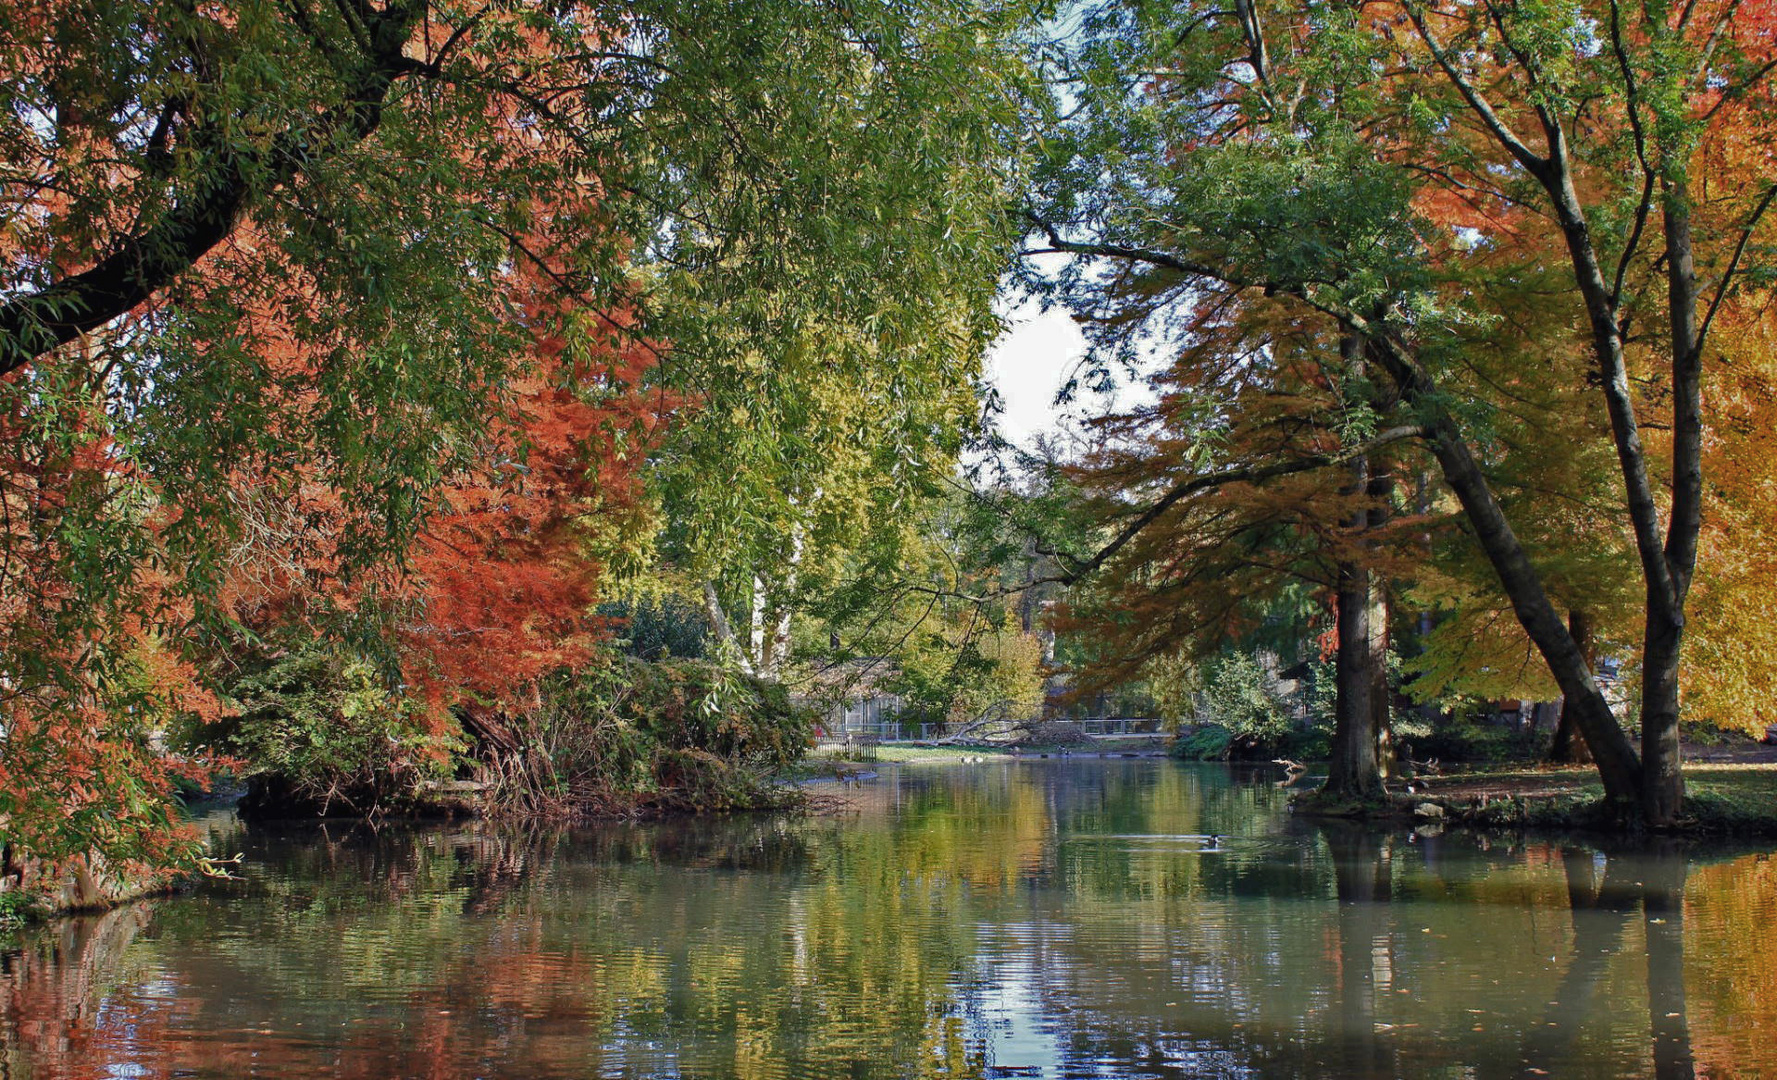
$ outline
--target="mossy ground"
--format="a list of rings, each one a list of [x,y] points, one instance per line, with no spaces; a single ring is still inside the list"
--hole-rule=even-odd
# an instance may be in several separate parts
[[[1623,832],[1637,829],[1633,810],[1607,803],[1595,771],[1588,768],[1520,767],[1426,778],[1391,784],[1389,796],[1376,802],[1325,799],[1310,791],[1297,799],[1298,812],[1324,816],[1383,818],[1416,818],[1427,804],[1440,808],[1439,820],[1478,828],[1521,828]],[[1685,767],[1687,791],[1684,815],[1671,832],[1698,836],[1777,837],[1777,763],[1697,763]]]

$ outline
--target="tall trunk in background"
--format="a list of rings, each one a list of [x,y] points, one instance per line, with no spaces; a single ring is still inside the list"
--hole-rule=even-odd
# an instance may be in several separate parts
[[[1337,650],[1335,660],[1335,723],[1328,777],[1321,791],[1337,798],[1371,800],[1384,796],[1383,742],[1388,728],[1387,640],[1388,620],[1386,584],[1368,556],[1375,543],[1368,536],[1386,520],[1394,482],[1390,470],[1373,455],[1359,455],[1350,461],[1351,480],[1345,491],[1364,497],[1346,524],[1354,550],[1336,566]],[[1339,344],[1346,371],[1361,379],[1366,369],[1365,345],[1356,334],[1345,334]]]
[[[766,651],[767,647],[766,618],[767,595],[764,581],[756,572],[752,579],[752,586],[750,610],[749,656],[756,670],[762,673],[768,659]]]
[[[1550,760],[1557,763],[1585,764],[1592,762],[1592,755],[1577,722],[1576,710],[1570,707],[1564,697],[1562,703],[1550,753]],[[1569,632],[1580,649],[1589,668],[1595,668],[1595,650],[1590,616],[1582,609],[1575,609],[1569,612]]]
[[[1369,626],[1372,639],[1367,650],[1372,666],[1369,673],[1372,684],[1373,731],[1377,749],[1379,771],[1385,779],[1395,775],[1395,749],[1392,722],[1392,690],[1389,683],[1388,664],[1391,639],[1390,624],[1392,609],[1387,574],[1371,569],[1372,603]],[[1366,490],[1370,503],[1367,511],[1366,530],[1374,534],[1392,517],[1396,478],[1390,461],[1372,457],[1370,465],[1371,474]]]
[[[796,523],[791,530],[791,548],[788,569],[779,585],[771,607],[771,636],[766,645],[767,652],[761,657],[760,674],[768,680],[776,680],[780,677],[783,666],[789,659],[795,594],[797,589],[800,564],[805,546],[803,525]]]
[[[720,647],[734,656],[745,673],[754,675],[754,669],[747,651],[740,644],[724,609],[714,583],[705,581],[703,592],[706,612]]]
[[[1022,551],[1023,575],[1023,587],[1019,593],[1019,610],[1020,626],[1023,633],[1030,634],[1036,630],[1039,600],[1038,591],[1035,587],[1039,556],[1036,537],[1032,535],[1025,538]]]

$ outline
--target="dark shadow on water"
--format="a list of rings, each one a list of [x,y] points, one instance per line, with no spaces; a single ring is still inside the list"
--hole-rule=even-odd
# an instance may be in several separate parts
[[[1695,1063],[1687,1020],[1684,972],[1684,892],[1687,866],[1682,845],[1662,840],[1649,852],[1644,874],[1643,912],[1647,947],[1647,971],[1650,1021],[1656,1076],[1663,1080],[1695,1077]]]
[[[1578,1036],[1593,1013],[1599,988],[1614,956],[1623,948],[1624,938],[1640,898],[1641,883],[1633,879],[1626,859],[1612,859],[1593,849],[1567,846],[1560,851],[1573,923],[1573,951],[1548,1011],[1524,1037],[1517,1069],[1496,1061],[1482,1076],[1542,1076],[1555,1074],[1573,1053]]]

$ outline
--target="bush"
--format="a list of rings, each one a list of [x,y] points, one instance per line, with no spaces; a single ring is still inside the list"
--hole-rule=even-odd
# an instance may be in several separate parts
[[[1506,725],[1461,718],[1431,724],[1423,734],[1401,733],[1397,722],[1397,741],[1410,741],[1412,756],[1417,759],[1435,759],[1442,762],[1482,763],[1537,759],[1546,753],[1547,734],[1515,729]]]
[[[597,608],[597,615],[620,622],[616,644],[625,653],[644,660],[659,661],[675,658],[699,659],[708,656],[708,629],[706,616],[690,601],[670,594],[658,597],[643,596],[629,599],[608,601]]]
[[[0,936],[20,929],[37,916],[38,913],[31,900],[24,892],[15,889],[0,893]]]
[[[228,689],[238,714],[209,736],[222,750],[241,759],[249,790],[242,810],[263,815],[299,815],[338,813],[369,816],[412,808],[426,780],[448,776],[452,753],[462,745],[458,737],[422,711],[420,703],[391,686],[376,664],[313,639],[235,679]]]
[[[884,682],[884,689],[902,698],[905,703],[899,718],[906,724],[945,722],[967,724],[1000,705],[1009,717],[1022,719],[1037,715],[1043,702],[1042,645],[1034,636],[1020,632],[1015,626],[987,629],[964,635],[942,627],[912,638],[896,657],[898,670]]]
[[[1200,717],[1206,722],[1226,729],[1232,741],[1251,746],[1272,746],[1288,735],[1294,727],[1291,705],[1278,688],[1276,678],[1253,656],[1241,653],[1230,653],[1210,662],[1205,668],[1202,687],[1198,696]]]
[[[1173,741],[1169,749],[1170,755],[1182,759],[1203,761],[1222,760],[1228,757],[1234,741],[1233,733],[1221,725],[1207,724],[1179,737]]]
[[[792,706],[784,687],[726,673],[714,665],[693,661],[644,662],[629,656],[609,656],[606,663],[547,680],[533,709],[497,720],[487,717],[471,723],[481,736],[476,753],[494,778],[493,804],[498,811],[546,816],[578,816],[642,809],[722,810],[780,805],[786,796],[769,782],[772,774],[799,759],[808,747],[815,717],[811,711]]]

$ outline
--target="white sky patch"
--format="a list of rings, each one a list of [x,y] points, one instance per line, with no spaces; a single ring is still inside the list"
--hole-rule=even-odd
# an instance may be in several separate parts
[[[1088,346],[1073,318],[1059,308],[1042,313],[1035,303],[1026,303],[1008,313],[1008,329],[987,353],[987,378],[1003,398],[1004,409],[998,421],[1001,434],[1011,443],[1029,450],[1039,434],[1081,435],[1085,420],[1155,399],[1145,381],[1120,378],[1117,391],[1109,399],[1082,388],[1067,405],[1056,404],[1056,393],[1072,378],[1080,374]]]

